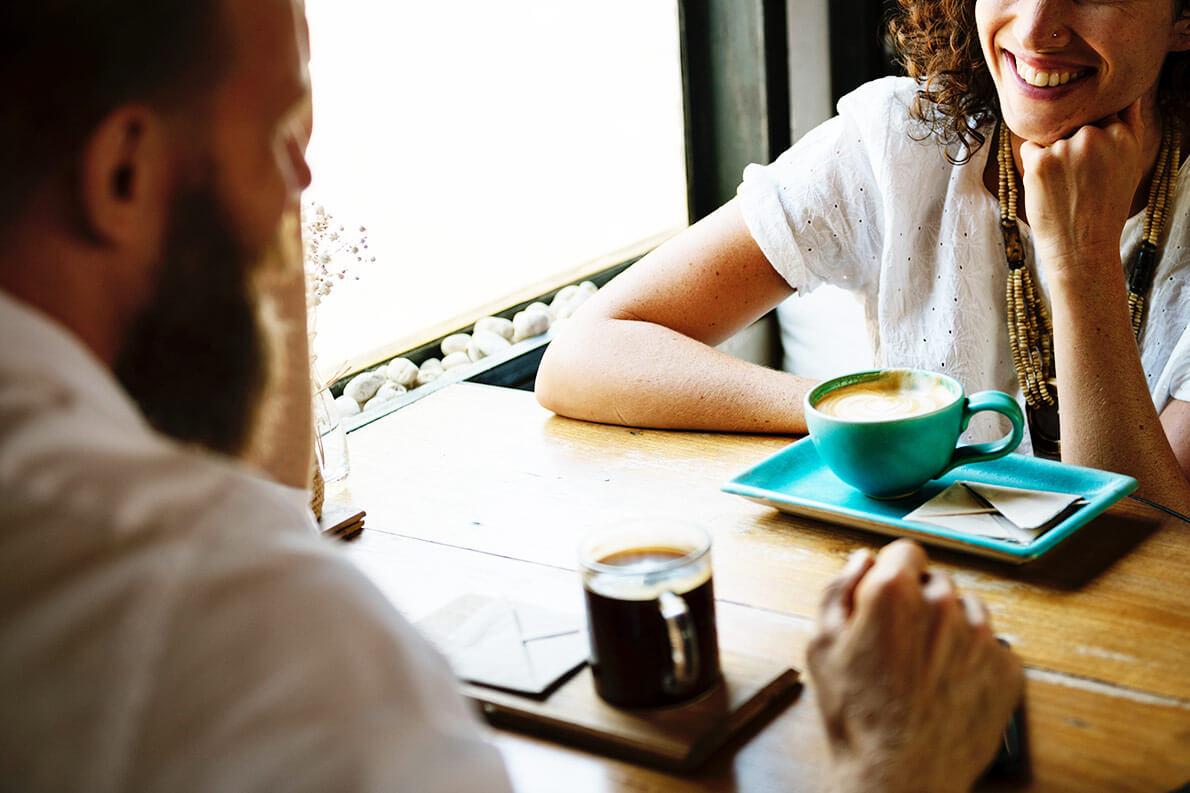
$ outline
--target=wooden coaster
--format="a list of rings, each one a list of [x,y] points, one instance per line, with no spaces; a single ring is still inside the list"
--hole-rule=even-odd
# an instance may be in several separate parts
[[[323,535],[346,542],[350,542],[356,539],[362,534],[366,512],[359,510],[350,505],[341,505],[333,507],[328,504],[320,520],[320,528]]]
[[[623,710],[608,705],[596,695],[590,667],[584,667],[543,702],[473,684],[462,684],[463,695],[478,703],[485,718],[492,724],[671,771],[687,772],[696,769],[731,738],[790,702],[800,686],[798,673],[782,662],[720,650],[724,681],[702,697],[683,705],[663,709]]]

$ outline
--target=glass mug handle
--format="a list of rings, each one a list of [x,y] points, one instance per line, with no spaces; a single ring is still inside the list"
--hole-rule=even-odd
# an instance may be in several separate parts
[[[666,678],[665,687],[670,694],[682,694],[698,680],[701,659],[699,657],[695,631],[686,602],[683,598],[669,591],[661,592],[658,601],[658,606],[662,617],[666,624],[670,647],[673,672]]]

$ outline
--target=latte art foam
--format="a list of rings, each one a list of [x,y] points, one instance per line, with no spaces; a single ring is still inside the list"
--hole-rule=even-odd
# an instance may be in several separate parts
[[[824,414],[838,418],[859,421],[880,421],[901,419],[931,413],[954,402],[957,396],[943,383],[936,381],[926,381],[908,376],[893,375],[866,382],[856,383],[831,391],[814,405],[815,409]]]

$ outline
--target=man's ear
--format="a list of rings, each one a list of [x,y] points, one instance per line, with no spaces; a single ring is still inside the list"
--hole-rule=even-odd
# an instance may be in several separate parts
[[[111,113],[94,129],[82,152],[79,183],[82,218],[89,232],[99,241],[106,244],[139,246],[147,234],[156,235],[165,216],[164,198],[168,193],[170,162],[163,121],[159,115],[144,106],[125,106]]]

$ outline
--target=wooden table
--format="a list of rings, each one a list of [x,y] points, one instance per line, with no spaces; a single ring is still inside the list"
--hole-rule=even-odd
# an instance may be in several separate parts
[[[651,514],[689,517],[711,529],[722,645],[783,656],[799,669],[821,589],[856,547],[878,547],[887,540],[793,518],[719,491],[720,484],[790,442],[782,438],[652,431],[597,425],[559,418],[540,408],[530,393],[461,383],[434,394],[349,435],[353,472],[341,497],[368,511],[367,531],[348,553],[405,614],[415,621],[462,594],[475,592],[580,611],[575,547],[581,533],[625,517]],[[964,588],[987,601],[998,632],[1009,639],[1028,665],[1027,713],[1033,772],[1031,785],[1012,788],[1051,791],[1170,791],[1190,779],[1190,526],[1131,501],[1115,508],[1044,561],[1020,568],[936,550],[930,556]],[[809,686],[795,702],[748,740],[724,750],[697,774],[681,778],[507,732],[494,733],[520,793],[611,791],[816,791],[826,750]]]

